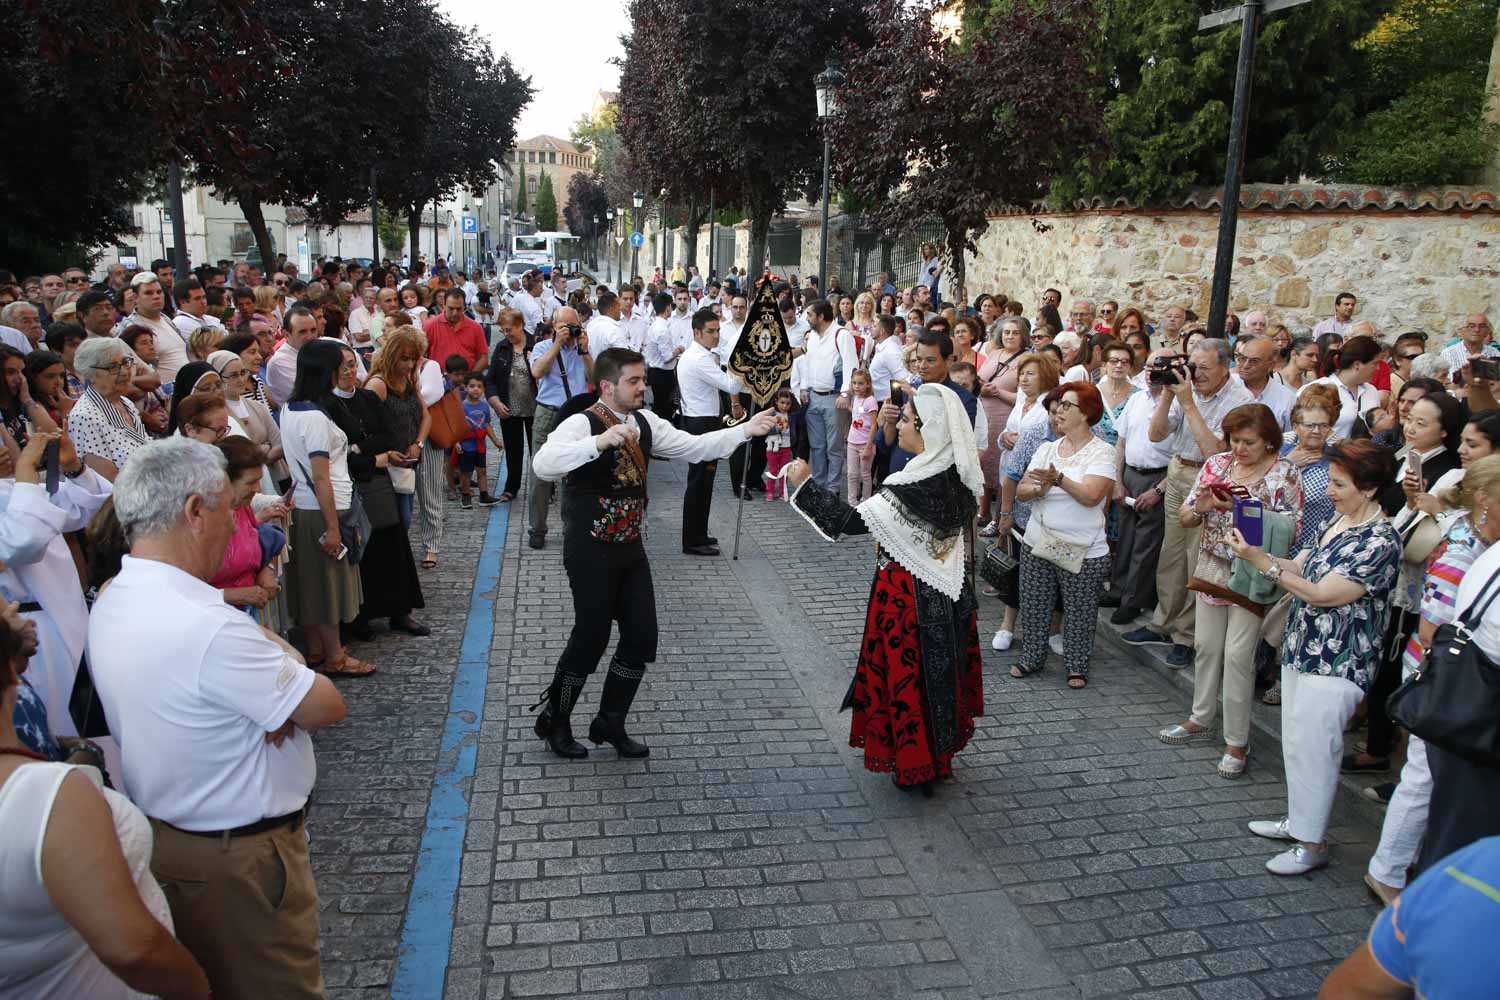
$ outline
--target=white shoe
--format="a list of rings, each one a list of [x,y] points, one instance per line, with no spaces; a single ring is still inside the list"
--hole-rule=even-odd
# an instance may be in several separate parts
[[[998,523],[992,520],[980,529],[978,533],[981,537],[994,537],[998,535]]]
[[[1175,724],[1159,731],[1157,735],[1160,741],[1169,745],[1177,746],[1207,742],[1211,739],[1211,732],[1207,729],[1195,731],[1187,729],[1183,724]]]
[[[1244,759],[1225,752],[1222,756],[1217,768],[1218,776],[1228,779],[1234,779],[1244,776],[1247,767],[1248,755]]]
[[[999,651],[1005,651],[1012,647],[1014,639],[1013,632],[1003,629],[999,629],[995,634],[992,640],[992,649]]]
[[[1298,844],[1292,848],[1270,859],[1265,866],[1268,871],[1277,875],[1301,875],[1329,864],[1330,852],[1326,847],[1322,849],[1314,849],[1302,844]]]
[[[1048,640],[1048,644],[1051,651],[1059,657],[1063,657],[1065,653],[1064,643],[1061,634],[1052,634]]]
[[[1249,822],[1248,827],[1250,833],[1266,838],[1291,841],[1297,839],[1291,835],[1289,828],[1289,818],[1283,818],[1277,821],[1260,820]]]

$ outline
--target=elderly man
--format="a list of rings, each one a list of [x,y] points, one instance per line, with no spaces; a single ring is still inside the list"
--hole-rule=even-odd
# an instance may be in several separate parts
[[[1500,357],[1500,347],[1493,342],[1493,329],[1486,315],[1481,313],[1467,316],[1464,327],[1459,331],[1459,342],[1446,347],[1441,353],[1448,366],[1450,374],[1463,370],[1473,358],[1480,357],[1493,358]],[[1,321],[5,313],[0,313]]]
[[[544,548],[548,527],[548,510],[554,484],[536,475],[535,456],[545,444],[552,431],[567,414],[561,414],[563,407],[576,396],[584,394],[592,377],[592,359],[589,352],[588,334],[583,331],[576,310],[564,306],[554,314],[552,337],[539,341],[534,345],[529,359],[532,375],[536,382],[536,403],[532,432],[533,480],[529,501],[529,546],[534,549]]]
[[[1092,336],[1095,321],[1096,311],[1094,303],[1087,299],[1075,299],[1070,311],[1070,321],[1068,329],[1076,333],[1082,338],[1088,338]]]
[[[266,383],[276,401],[291,400],[295,382],[297,355],[303,345],[317,336],[318,321],[312,311],[304,306],[294,306],[289,308],[284,320],[285,340],[266,365]]]
[[[235,524],[225,458],[215,447],[179,437],[151,443],[135,453],[115,482],[114,509],[130,548],[119,573],[93,607],[86,646],[98,693],[122,747],[124,785],[151,821],[154,840],[152,870],[167,896],[179,938],[207,972],[219,998],[322,998],[325,994],[320,970],[318,901],[305,828],[306,806],[317,774],[310,733],[343,720],[345,703],[330,681],[308,669],[296,651],[224,601],[222,592],[208,583],[220,569]]]
[[[1269,328],[1269,317],[1263,310],[1254,310],[1246,314],[1244,318],[1241,336],[1266,336]]]
[[[186,342],[180,332],[164,314],[165,292],[158,278],[150,272],[141,272],[132,279],[131,284],[137,295],[136,310],[120,322],[115,329],[116,335],[132,325],[143,325],[152,331],[157,354],[156,369],[163,383],[171,383],[179,369],[189,361]]]
[[[24,353],[43,348],[44,329],[40,319],[40,312],[37,306],[23,299],[11,303],[0,309],[0,325],[19,332],[21,336],[19,340],[12,334],[4,340]]]
[[[1173,457],[1167,473],[1164,502],[1165,532],[1157,573],[1158,604],[1151,625],[1136,630],[1123,637],[1133,643],[1172,643],[1167,662],[1174,667],[1184,667],[1192,661],[1194,626],[1194,594],[1186,588],[1196,569],[1200,527],[1182,528],[1177,512],[1194,485],[1207,456],[1222,451],[1222,420],[1233,407],[1256,401],[1242,381],[1231,377],[1229,344],[1221,339],[1209,339],[1199,342],[1190,356],[1191,367],[1180,363],[1172,369],[1178,382],[1158,398],[1149,426],[1150,441],[1165,445]]]
[[[1234,349],[1235,373],[1256,400],[1270,408],[1284,433],[1291,430],[1291,412],[1296,402],[1297,393],[1280,380],[1272,378],[1279,355],[1275,343],[1266,336],[1244,334],[1235,342]]]
[[[1134,502],[1119,505],[1120,533],[1113,562],[1110,601],[1119,601],[1110,619],[1113,624],[1124,625],[1134,622],[1140,614],[1157,606],[1156,573],[1163,539],[1165,480],[1172,455],[1168,443],[1151,441],[1149,434],[1150,419],[1167,387],[1149,377],[1151,372],[1167,371],[1176,349],[1164,346],[1153,350],[1147,359],[1146,391],[1133,394],[1114,423],[1117,433],[1116,460],[1123,496],[1133,498]]]
[[[1186,322],[1187,314],[1185,307],[1175,304],[1167,307],[1163,314],[1162,322],[1152,339],[1152,347],[1177,347],[1182,329]]]

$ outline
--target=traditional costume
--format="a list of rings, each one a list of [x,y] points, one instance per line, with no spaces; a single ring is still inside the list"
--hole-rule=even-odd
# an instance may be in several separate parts
[[[623,757],[644,757],[650,749],[626,735],[624,721],[647,666],[656,656],[657,628],[653,582],[642,538],[648,500],[647,480],[650,457],[704,462],[723,458],[747,439],[744,424],[697,436],[681,431],[652,412],[618,413],[591,397],[575,399],[568,407],[578,411],[564,417],[532,459],[536,476],[549,481],[563,480],[562,503],[565,567],[573,597],[575,621],[534,730],[561,757],[584,757],[588,751],[572,737],[570,717],[589,675],[593,673],[608,644],[612,619],[620,624],[620,638],[601,693],[599,712],[590,725],[589,739],[596,744],[610,742]],[[600,452],[594,439],[612,426],[629,421],[638,430],[639,440]]]
[[[963,404],[955,393],[941,385],[923,384],[914,400],[925,448],[904,469],[887,477],[878,493],[854,509],[808,477],[791,498],[792,505],[830,542],[842,535],[871,534],[877,543],[875,573],[855,675],[844,707],[853,707],[849,745],[863,749],[866,770],[891,773],[898,787],[920,786],[930,796],[932,783],[951,774],[951,759],[973,737],[975,718],[983,714],[982,661],[977,630],[977,608],[967,562],[966,529],[973,524],[983,483],[974,436]]]

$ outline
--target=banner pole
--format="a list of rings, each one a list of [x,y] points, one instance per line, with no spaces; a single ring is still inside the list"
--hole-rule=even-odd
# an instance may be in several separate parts
[[[738,557],[744,504],[748,488],[748,484],[752,455],[752,439],[747,438],[743,446],[746,450],[739,493],[732,559],[737,561]]]

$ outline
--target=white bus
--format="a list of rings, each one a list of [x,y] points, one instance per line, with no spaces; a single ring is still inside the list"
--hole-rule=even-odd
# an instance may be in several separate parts
[[[530,261],[538,265],[546,264],[568,271],[577,270],[582,262],[580,241],[566,232],[539,232],[531,234],[513,236],[512,260]]]

